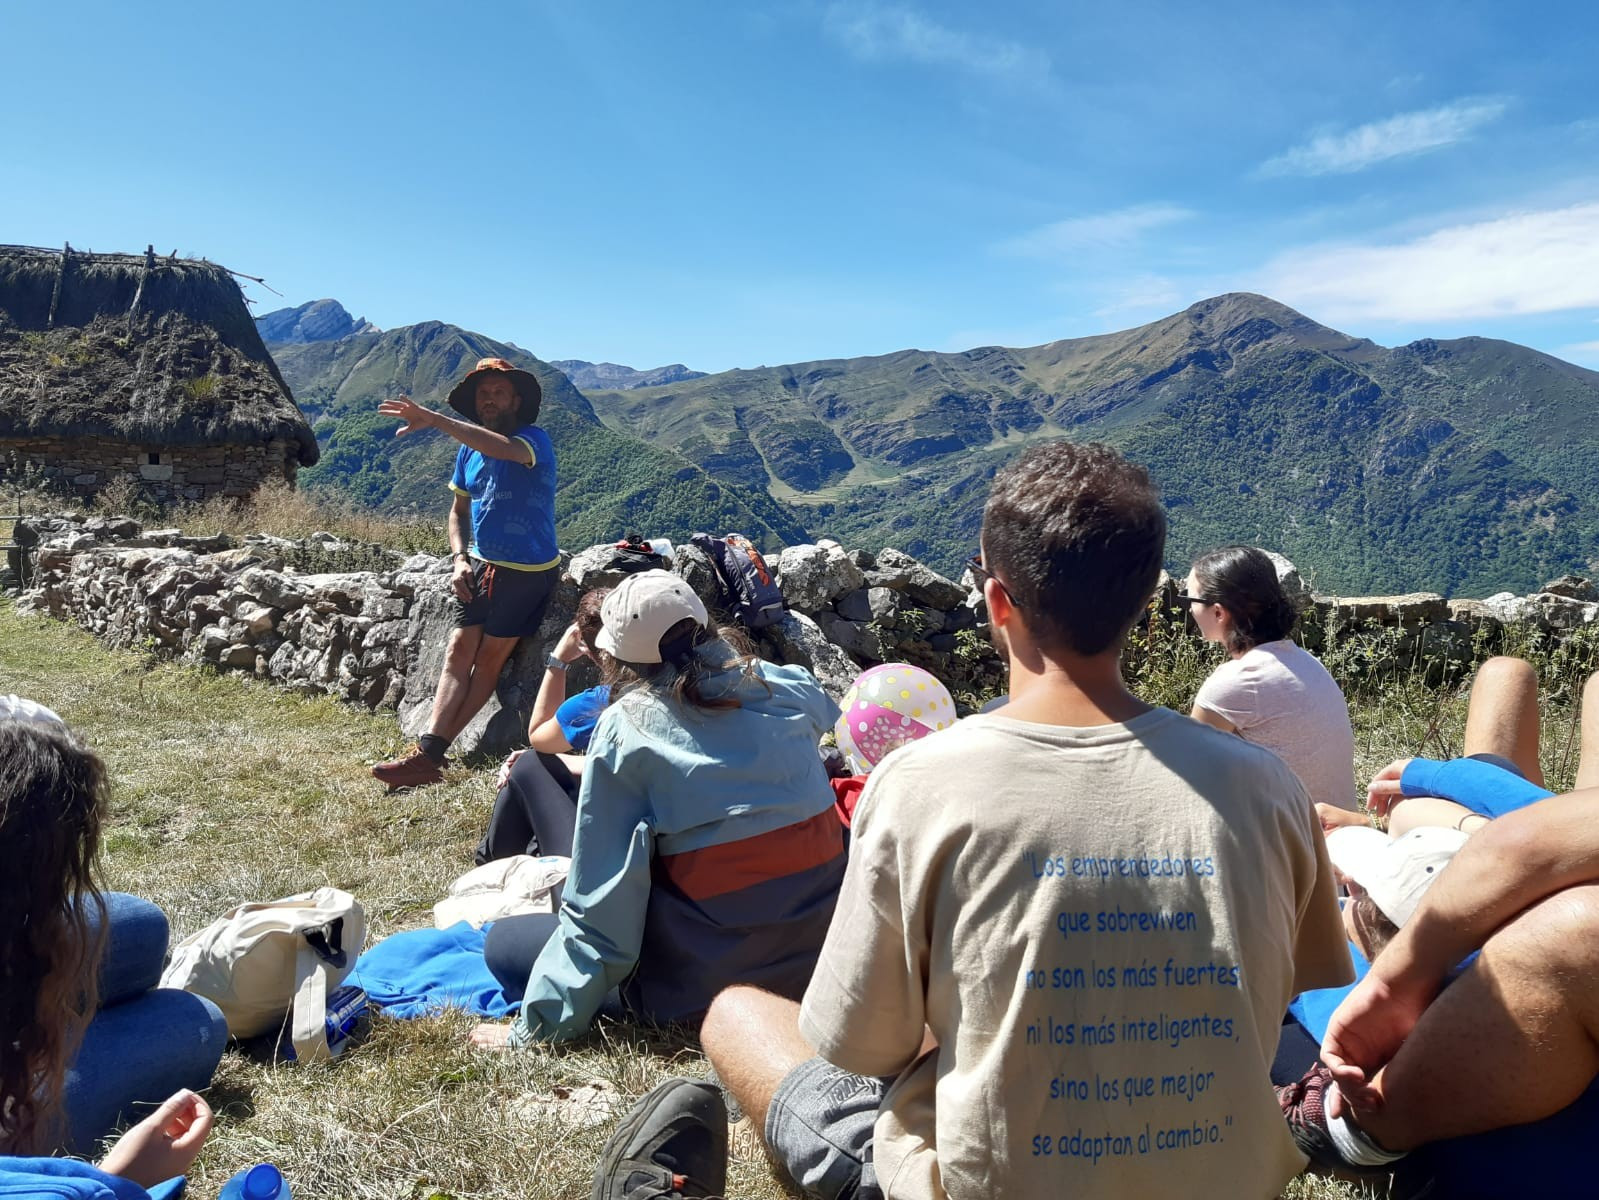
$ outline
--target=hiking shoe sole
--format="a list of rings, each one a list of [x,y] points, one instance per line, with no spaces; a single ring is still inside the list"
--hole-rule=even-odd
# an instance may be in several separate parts
[[[724,1196],[726,1185],[728,1125],[726,1108],[719,1088],[713,1084],[679,1078],[665,1081],[641,1098],[616,1129],[602,1151],[591,1200],[683,1200]]]

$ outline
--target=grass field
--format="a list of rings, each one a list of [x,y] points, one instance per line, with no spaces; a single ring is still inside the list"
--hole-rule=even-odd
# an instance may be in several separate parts
[[[57,709],[108,761],[115,796],[104,844],[104,873],[110,886],[150,897],[170,914],[175,939],[193,932],[235,904],[333,884],[353,892],[366,905],[372,938],[431,922],[431,906],[465,868],[491,804],[496,763],[467,763],[442,786],[390,798],[368,777],[367,766],[401,746],[393,716],[365,714],[326,699],[298,698],[238,676],[223,676],[107,650],[75,628],[19,614],[0,602],[0,691],[27,695]],[[230,1050],[209,1096],[220,1118],[191,1178],[193,1196],[209,1198],[232,1171],[264,1159],[281,1165],[299,1197],[401,1198],[405,1200],[587,1196],[596,1155],[615,1118],[585,1127],[571,1106],[540,1100],[601,1079],[621,1097],[618,1113],[660,1078],[705,1073],[706,1064],[691,1041],[612,1024],[571,1047],[507,1054],[474,1052],[464,1040],[473,1020],[463,1016],[400,1022],[377,1018],[370,1039],[329,1066],[266,1066]],[[1462,696],[1400,685],[1355,707],[1361,773],[1421,749],[1448,754],[1465,716]],[[737,1137],[729,1194],[754,1200],[787,1195],[748,1136]],[[1172,669],[1140,681],[1155,698],[1175,701],[1206,663],[1177,656]],[[1559,762],[1567,711],[1554,704],[1546,733],[1551,786],[1562,786]],[[1361,1193],[1342,1184],[1297,1180],[1286,1195],[1301,1200],[1347,1199]]]

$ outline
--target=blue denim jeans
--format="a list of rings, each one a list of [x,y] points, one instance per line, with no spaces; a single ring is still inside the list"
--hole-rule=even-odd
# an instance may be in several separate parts
[[[226,1023],[214,1003],[187,992],[156,988],[164,964],[168,941],[168,922],[158,906],[123,893],[106,893],[107,935],[101,962],[99,1006],[65,1080],[63,1103],[67,1129],[63,1149],[86,1156],[119,1122],[139,1120],[177,1090],[208,1087],[227,1040]]]

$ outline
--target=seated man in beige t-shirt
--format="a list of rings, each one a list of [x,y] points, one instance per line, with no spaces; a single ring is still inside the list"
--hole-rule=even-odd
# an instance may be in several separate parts
[[[1033,448],[997,476],[985,510],[980,573],[996,642],[1010,660],[1010,703],[889,755],[872,775],[857,811],[854,842],[836,914],[802,1006],[745,986],[722,992],[706,1017],[701,1039],[717,1073],[799,1184],[822,1197],[1137,1196],[1274,1196],[1305,1164],[1284,1124],[1269,1078],[1283,1012],[1294,993],[1353,978],[1325,848],[1303,787],[1274,754],[1133,697],[1120,678],[1119,649],[1153,589],[1162,559],[1166,520],[1146,472],[1107,447],[1059,442]],[[681,1081],[654,1092],[607,1146],[598,1195],[702,1195],[726,1183],[705,1161],[715,1149],[718,1100],[704,1085]]]

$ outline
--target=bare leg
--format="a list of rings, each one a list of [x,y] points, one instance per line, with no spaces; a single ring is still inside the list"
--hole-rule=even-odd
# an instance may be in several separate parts
[[[723,1085],[732,1093],[757,1130],[764,1128],[772,1098],[785,1076],[815,1055],[815,1051],[798,1029],[799,1004],[750,986],[734,986],[719,993],[708,1011],[700,1032],[702,1045]]]
[[[471,720],[495,692],[502,669],[518,643],[519,638],[506,638],[484,635],[472,665],[469,684],[454,710],[447,714],[444,725],[435,727],[434,731],[453,740]]]
[[[1511,657],[1502,656],[1488,659],[1479,669],[1472,684],[1464,740],[1464,755],[1487,753],[1499,755],[1515,763],[1527,779],[1542,787],[1544,781],[1539,759],[1538,681],[1535,670],[1526,661]]]
[[[479,625],[454,629],[451,633],[439,679],[429,725],[429,732],[454,737],[446,732],[449,715],[458,708],[469,689],[473,665],[483,640],[483,627]]]
[[[1385,1098],[1382,1109],[1357,1113],[1358,1124],[1390,1150],[1408,1150],[1425,1143],[1534,1121],[1554,1114],[1578,1098],[1599,1073],[1599,886],[1591,885],[1560,892],[1524,912],[1492,935],[1474,967],[1439,995],[1376,1081]]]
[[[1578,767],[1574,787],[1578,789],[1599,787],[1599,671],[1590,676],[1585,685],[1581,702],[1580,747]]]

